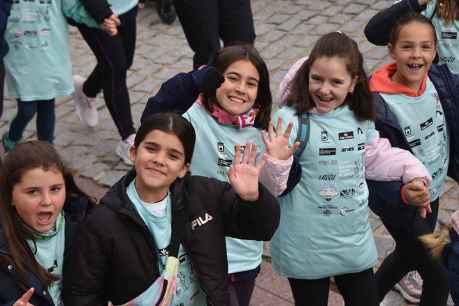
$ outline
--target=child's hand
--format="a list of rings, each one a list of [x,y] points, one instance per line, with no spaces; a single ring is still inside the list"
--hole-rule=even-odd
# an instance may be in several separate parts
[[[34,306],[33,304],[29,303],[29,302],[32,297],[34,293],[35,288],[31,288],[21,296],[13,305],[14,306]]]
[[[265,163],[263,159],[257,166],[256,161],[257,146],[254,144],[246,144],[242,158],[241,159],[240,145],[236,145],[235,150],[235,156],[231,167],[228,172],[229,181],[233,188],[240,197],[242,199],[246,201],[255,201],[259,198],[258,181],[261,170]]]
[[[274,158],[280,160],[285,160],[289,159],[300,145],[298,141],[291,147],[289,147],[289,138],[292,130],[293,124],[289,123],[286,129],[282,133],[282,119],[280,116],[278,119],[276,129],[270,121],[268,128],[268,132],[263,131],[263,140],[266,146],[266,150],[269,155]]]
[[[116,14],[112,14],[108,19],[107,17],[101,25],[101,28],[105,31],[111,36],[116,36],[118,31],[117,28],[121,23],[117,15]]]
[[[417,206],[421,217],[425,218],[427,214],[431,212],[429,192],[424,180],[421,178],[416,178],[411,181],[402,187],[402,192],[404,197],[409,205]]]
[[[459,234],[459,210],[456,210],[451,216],[451,223],[455,231]]]

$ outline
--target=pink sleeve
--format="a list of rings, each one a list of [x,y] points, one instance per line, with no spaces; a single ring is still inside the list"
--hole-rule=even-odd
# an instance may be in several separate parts
[[[260,181],[274,196],[278,196],[286,189],[287,185],[288,176],[293,162],[293,156],[286,160],[282,160],[276,159],[270,156],[271,155],[267,155],[266,163],[261,172]]]
[[[429,185],[431,183],[432,179],[428,171],[423,164],[408,151],[398,148],[392,147],[388,139],[376,137],[374,141],[370,144],[367,144],[365,148],[365,175],[367,179],[370,179],[380,181],[402,180],[403,184],[409,182],[415,178],[424,178],[426,183]]]
[[[301,66],[307,59],[309,57],[303,57],[293,64],[288,71],[282,80],[279,86],[279,92],[277,100],[276,98],[274,104],[280,107],[284,105],[285,104],[285,100],[289,92],[289,87],[291,82],[295,76],[296,73]]]

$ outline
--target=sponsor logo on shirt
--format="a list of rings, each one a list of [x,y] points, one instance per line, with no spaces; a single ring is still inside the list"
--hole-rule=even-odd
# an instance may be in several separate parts
[[[410,142],[409,143],[410,148],[411,148],[421,145],[421,143],[420,139],[416,139]]]
[[[354,138],[354,134],[353,131],[349,131],[345,132],[342,132],[338,134],[339,140],[349,140]]]
[[[338,165],[338,161],[336,160],[319,160],[319,165],[323,166],[334,165]]]
[[[338,193],[336,189],[332,187],[324,187],[326,188],[322,188],[319,192],[320,196],[327,201],[330,201],[338,195]]]
[[[359,143],[358,146],[358,151],[361,151],[365,149],[365,143]]]
[[[329,156],[336,155],[336,148],[320,148],[319,151],[319,155],[322,156]]]
[[[353,147],[344,147],[346,148],[342,148],[341,151],[342,152],[352,152],[356,149]]]
[[[324,174],[319,176],[319,180],[324,181],[334,181],[336,177],[336,175],[334,174]]]
[[[425,136],[425,140],[429,139],[430,138],[435,135],[435,133],[433,130],[431,133]]]
[[[444,124],[441,124],[437,126],[437,130],[438,132],[442,132],[444,129]]]
[[[364,134],[362,129],[359,127],[358,126],[357,133],[363,135]]]
[[[321,133],[321,141],[324,142],[328,142],[329,138],[328,137],[328,132],[326,130],[322,130]]]
[[[218,166],[229,167],[231,166],[232,162],[232,160],[227,160],[220,158],[219,157],[217,164],[218,162]]]
[[[433,181],[435,179],[437,179],[435,178],[443,173],[443,168],[439,168],[437,171],[433,172],[431,176]]]
[[[412,135],[413,137],[411,128],[412,127],[408,126],[404,128],[404,133],[407,138],[411,137]]]
[[[429,118],[429,119],[422,123],[420,125],[421,130],[424,130],[429,127],[433,124],[433,118]]]
[[[340,196],[342,199],[346,199],[354,197],[356,193],[356,190],[353,188],[347,188],[349,189],[344,189],[340,191]]]
[[[441,39],[457,39],[457,32],[441,32]]]
[[[195,230],[196,227],[200,227],[204,225],[213,220],[213,217],[209,214],[207,212],[202,216],[200,216],[193,220],[191,223],[192,230]]]
[[[217,145],[218,152],[223,153],[224,153],[225,149],[224,143],[222,142],[218,142]]]

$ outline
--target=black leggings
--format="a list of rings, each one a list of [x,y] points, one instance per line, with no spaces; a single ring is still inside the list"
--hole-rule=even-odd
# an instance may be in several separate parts
[[[378,306],[377,290],[372,269],[369,269],[358,273],[345,274],[334,277],[337,286],[345,302],[345,306]],[[291,287],[296,306],[327,306],[328,302],[330,277],[314,280],[296,279],[288,279]]]
[[[94,97],[103,89],[105,102],[120,135],[123,140],[135,132],[132,118],[129,95],[126,81],[127,77],[127,71],[133,62],[136,40],[136,26],[137,6],[119,17],[121,24],[118,28],[118,34],[112,37],[101,29],[91,28],[81,24],[76,24],[79,30],[86,42],[93,52],[97,60],[97,65],[84,83],[83,92],[90,97]]]
[[[220,49],[220,38],[226,46],[233,43],[244,43],[253,44],[255,37],[255,32],[251,7],[250,0],[174,0],[174,4],[178,16],[183,28],[188,43],[195,54],[193,58],[193,64],[195,68],[208,63],[209,59],[216,51]]]
[[[434,260],[427,249],[419,242],[418,237],[422,235],[432,233],[436,224],[438,213],[438,199],[431,203],[432,213],[427,215],[425,219],[421,218],[414,207],[397,208],[390,205],[385,206],[385,209],[380,213],[380,217],[383,223],[396,242],[396,248],[390,255],[386,257],[375,275],[381,301],[384,297],[402,277],[410,271],[414,270],[418,271],[423,280],[423,288],[419,306],[443,306],[447,304],[448,290],[447,271],[440,261]],[[394,214],[396,208],[398,213]]]

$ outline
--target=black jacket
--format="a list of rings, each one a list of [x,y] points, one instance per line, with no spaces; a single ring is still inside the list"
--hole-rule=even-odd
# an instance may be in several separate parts
[[[446,65],[437,65],[433,64],[430,69],[428,75],[438,93],[444,112],[449,135],[450,147],[450,158],[448,170],[448,176],[459,182],[459,76],[451,73]],[[395,116],[386,103],[378,93],[373,93],[375,107],[377,114],[377,118],[375,124],[380,136],[388,139],[393,147],[398,147],[406,150],[411,151],[403,132]],[[407,206],[401,201],[400,192],[401,182],[388,183],[368,181],[368,186],[370,191],[369,206],[376,214],[381,215],[388,202],[402,209],[416,211],[416,207]]]
[[[136,297],[150,286],[159,275],[157,264],[158,260],[156,252],[151,251],[156,248],[154,240],[126,193],[126,189],[135,176],[135,172],[130,172],[111,188],[101,201],[101,203],[88,218],[77,239],[77,251],[72,254],[71,264],[64,277],[63,296],[65,306],[106,306],[109,299],[116,305],[125,303]],[[187,176],[176,181],[171,188],[172,210],[172,218],[179,213],[184,213],[186,222],[183,226],[183,236],[179,239],[189,254],[201,286],[208,298],[208,304],[221,306],[228,305],[227,278],[227,263],[225,241],[225,236],[254,240],[270,240],[279,223],[280,212],[276,199],[260,184],[260,198],[255,202],[244,202],[238,197],[229,184],[208,178],[196,176]],[[212,220],[204,224],[192,226],[192,221],[200,217],[204,219],[206,213],[212,216]]]
[[[0,3],[0,60],[2,60],[8,50],[8,47],[6,42],[4,38],[5,30],[6,30],[7,22],[11,7],[12,0],[1,0]]]
[[[16,273],[15,268],[11,261],[2,226],[0,225],[0,256],[7,260],[0,260],[0,306],[11,306],[25,293],[19,287],[17,281],[18,277]],[[72,242],[74,241],[75,236],[78,226],[85,217],[93,204],[88,198],[80,196],[74,197],[68,195],[67,200],[64,206],[65,226],[65,235],[64,264],[63,273],[65,273],[69,255],[74,250]],[[29,287],[35,288],[35,292],[30,302],[35,306],[54,306],[52,299],[40,283],[34,271],[30,271],[29,282]]]
[[[391,29],[400,18],[405,15],[411,13],[419,13],[425,9],[426,9],[426,5],[422,6],[419,5],[418,0],[402,0],[383,10],[379,12],[374,16],[370,20],[366,26],[364,30],[365,35],[368,40],[372,43],[376,45],[383,46],[388,44],[390,36]],[[426,17],[431,18],[431,15]]]

